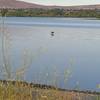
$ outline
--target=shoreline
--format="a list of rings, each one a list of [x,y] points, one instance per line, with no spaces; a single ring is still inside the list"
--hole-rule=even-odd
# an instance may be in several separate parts
[[[14,86],[17,84],[15,83],[19,84],[19,88],[21,86],[25,87],[36,88],[48,90],[55,90],[64,92],[68,92],[72,93],[70,92],[79,93],[92,95],[100,95],[100,92],[89,90],[82,90],[68,89],[64,89],[55,87],[50,85],[40,84],[35,84],[31,82],[31,83],[25,81],[21,81],[7,80],[0,80],[0,84],[6,85],[10,84]]]
[[[71,19],[69,18],[74,19],[87,19],[94,20],[98,19],[99,21],[100,18],[92,17],[81,17],[73,16],[75,17],[69,16],[71,17],[61,16],[5,16],[5,17],[9,17],[7,18],[12,17],[10,18],[15,17],[19,17],[24,18],[22,17],[27,18],[66,18]],[[0,17],[4,17],[3,16],[0,15]]]

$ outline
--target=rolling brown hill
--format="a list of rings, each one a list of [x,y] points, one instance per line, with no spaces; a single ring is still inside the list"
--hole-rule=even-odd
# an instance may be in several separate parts
[[[23,1],[15,0],[0,0],[0,8],[7,8],[16,9],[25,8],[23,9],[30,8],[36,8],[49,9],[57,8],[62,9],[69,9],[74,10],[87,9],[92,9],[90,10],[95,9],[100,9],[100,5],[99,4],[97,5],[88,5],[74,6],[48,6],[31,3],[28,3]]]
[[[31,3],[27,3],[23,1],[13,0],[0,0],[0,8],[9,8],[13,9],[16,8],[14,9],[27,8],[40,8],[44,7],[44,6]]]

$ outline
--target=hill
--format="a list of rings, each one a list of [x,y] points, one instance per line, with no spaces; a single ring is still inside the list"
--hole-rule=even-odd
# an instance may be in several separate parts
[[[23,9],[30,8],[43,8],[44,6],[31,3],[27,3],[23,1],[13,0],[0,0],[0,8],[5,8],[16,9],[25,8]]]
[[[69,9],[74,10],[87,9],[93,10],[96,9],[100,9],[100,5],[99,4],[97,5],[88,5],[74,6],[48,6],[31,3],[28,3],[23,1],[15,0],[0,0],[0,8],[4,8],[17,9],[24,8],[22,9],[31,8],[36,8],[49,9],[59,8],[60,9],[66,9],[64,10]]]

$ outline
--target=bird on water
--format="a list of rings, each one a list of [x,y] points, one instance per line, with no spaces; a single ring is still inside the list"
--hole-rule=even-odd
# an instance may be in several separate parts
[[[54,32],[52,30],[51,35],[52,36],[54,36]]]

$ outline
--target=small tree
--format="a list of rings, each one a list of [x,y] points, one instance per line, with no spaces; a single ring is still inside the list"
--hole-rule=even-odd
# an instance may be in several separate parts
[[[5,17],[8,11],[8,9],[3,9],[5,8],[1,9],[1,16],[4,17]]]

